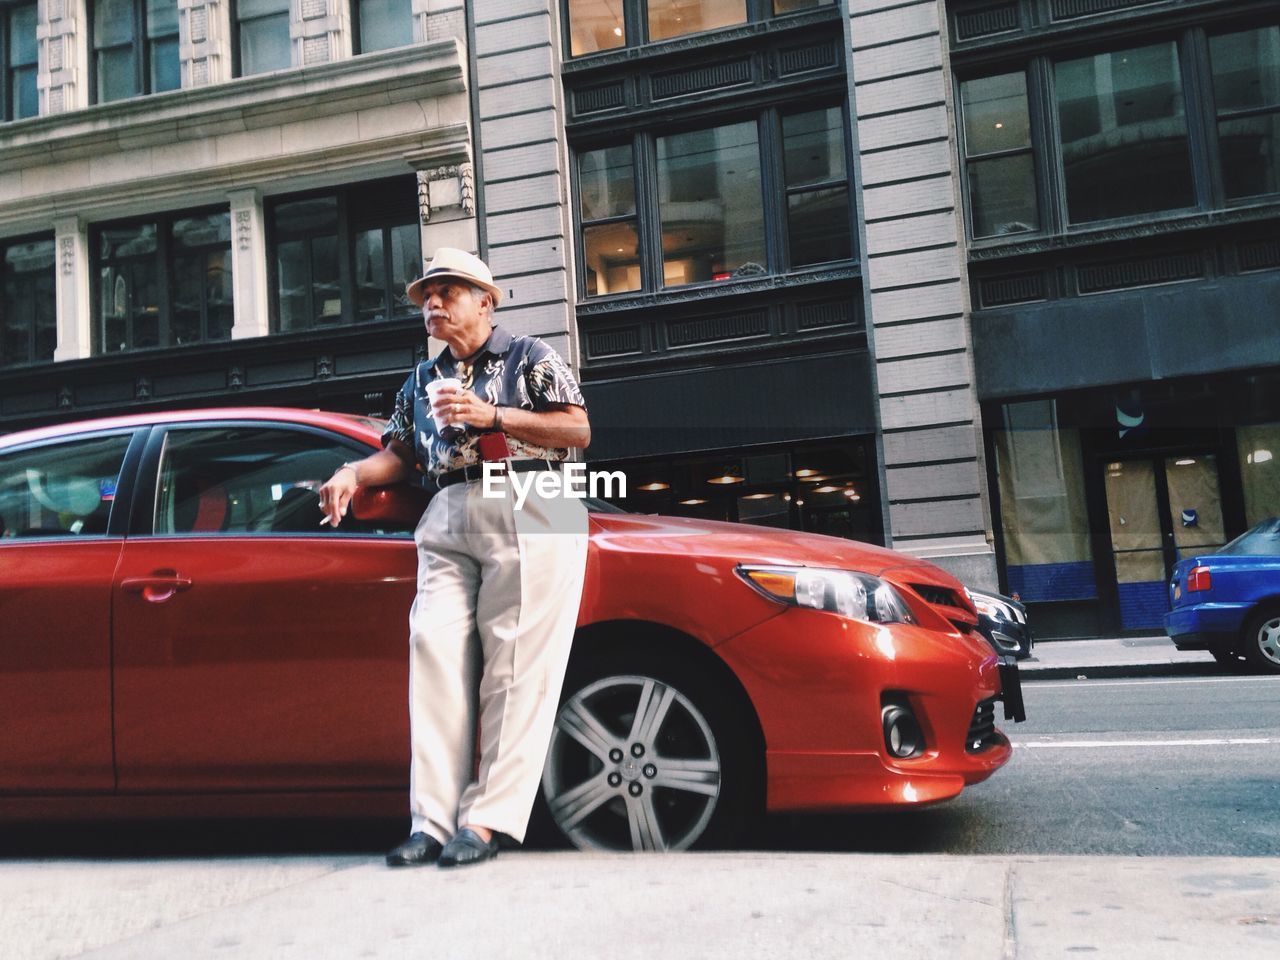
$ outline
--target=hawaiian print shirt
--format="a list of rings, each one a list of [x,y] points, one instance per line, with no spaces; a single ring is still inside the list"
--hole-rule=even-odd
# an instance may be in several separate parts
[[[487,403],[541,412],[556,404],[586,405],[579,387],[566,363],[555,350],[536,337],[514,336],[495,325],[486,344],[466,363],[458,362],[447,347],[432,360],[419,363],[397,393],[394,409],[381,439],[384,445],[394,438],[413,448],[420,464],[430,478],[480,461],[478,442],[483,431],[469,426],[464,434],[451,441],[441,438],[436,430],[426,387],[431,380],[455,377]],[[545,448],[507,436],[513,457],[563,461],[569,456],[566,448]]]

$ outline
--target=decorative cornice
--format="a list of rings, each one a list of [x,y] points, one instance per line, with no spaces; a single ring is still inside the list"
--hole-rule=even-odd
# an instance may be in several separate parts
[[[100,186],[79,185],[76,189],[48,196],[18,198],[0,203],[0,223],[7,234],[46,228],[51,219],[73,213],[90,220],[113,217],[123,207],[160,208],[177,198],[188,206],[226,202],[226,192],[251,184],[263,186],[274,181],[307,177],[315,187],[349,181],[353,170],[365,168],[366,178],[411,173],[403,156],[426,143],[452,144],[470,135],[465,123],[410,131],[390,137],[353,143],[342,148],[339,163],[333,150],[322,143],[306,153],[289,153],[247,162],[233,162],[200,170],[196,180],[189,170],[112,185],[107,190]]]
[[[1280,218],[1280,202],[1273,201],[1264,204],[1155,219],[1032,239],[994,242],[977,240],[968,250],[968,260],[972,263],[988,262],[1064,250],[1082,249],[1129,240],[1172,235],[1194,230],[1201,230]]]
[[[856,266],[841,266],[814,273],[797,273],[748,277],[704,285],[675,288],[658,292],[621,295],[604,300],[584,300],[577,304],[576,311],[579,318],[622,315],[637,310],[648,310],[681,304],[726,301],[738,296],[758,295],[783,290],[801,290],[834,282],[859,280],[860,272]]]
[[[455,39],[408,46],[378,54],[123,100],[59,114],[6,123],[0,129],[0,171],[22,169],[154,145],[170,145],[178,141],[206,139],[211,127],[226,133],[254,130],[279,124],[282,111],[297,110],[309,118],[338,115],[393,102],[465,92],[465,57]]]

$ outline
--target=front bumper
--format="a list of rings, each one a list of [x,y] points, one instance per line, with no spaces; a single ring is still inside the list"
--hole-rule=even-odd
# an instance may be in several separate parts
[[[979,704],[1004,697],[1008,717],[1022,713],[1017,667],[1011,657],[1004,664],[982,637],[931,631],[912,625],[878,626],[815,611],[794,608],[716,647],[741,681],[758,714],[766,743],[767,807],[770,811],[881,809],[932,803],[957,796],[964,787],[986,779],[1008,760],[1013,750],[1004,734],[992,729],[975,749],[969,749],[970,730]],[[906,698],[925,736],[923,754],[903,760],[890,755],[884,741],[880,709],[885,695]]]

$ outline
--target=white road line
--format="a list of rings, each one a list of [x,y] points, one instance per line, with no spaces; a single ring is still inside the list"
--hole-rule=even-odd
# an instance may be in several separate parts
[[[1096,748],[1121,747],[1215,746],[1244,745],[1264,745],[1280,743],[1280,738],[1214,738],[1208,739],[1156,740],[1107,740],[1043,741],[1014,741],[1013,746],[1019,748]]]
[[[1104,678],[1084,680],[1077,680],[1057,682],[1028,680],[1027,675],[1023,673],[1024,689],[1066,688],[1070,687],[1077,688],[1086,683],[1091,687],[1107,687],[1141,685],[1171,685],[1221,683],[1274,682],[1280,681],[1280,677],[1228,677],[1138,680],[1108,680]]]

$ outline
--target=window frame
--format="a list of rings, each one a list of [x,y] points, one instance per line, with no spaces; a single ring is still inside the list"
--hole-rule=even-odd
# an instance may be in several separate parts
[[[1262,23],[1243,22],[1217,25],[1200,33],[1198,39],[1203,48],[1202,54],[1205,71],[1204,81],[1203,116],[1211,159],[1216,175],[1213,183],[1215,208],[1224,208],[1255,203],[1269,197],[1280,196],[1280,183],[1271,194],[1253,194],[1232,198],[1226,198],[1226,183],[1222,168],[1220,126],[1224,120],[1273,115],[1280,119],[1280,101],[1273,105],[1225,111],[1218,106],[1210,46],[1212,37],[1259,30],[1280,29],[1280,17],[1271,22]],[[1280,150],[1280,137],[1275,145]]]
[[[243,70],[243,60],[241,42],[241,26],[243,22],[250,21],[264,20],[280,16],[280,12],[271,13],[242,19],[239,12],[240,5],[239,0],[230,0],[229,14],[232,78],[239,78],[257,76],[275,71],[269,70],[246,74]],[[294,62],[292,37],[287,31],[292,22],[292,2],[285,11],[286,19],[286,33],[290,49],[290,66],[275,69],[291,69],[297,66]]]
[[[951,77],[953,101],[957,106],[954,130],[957,141],[966,240],[976,248],[998,247],[1054,237],[1088,233],[1227,210],[1236,207],[1280,203],[1280,191],[1226,200],[1217,122],[1218,118],[1208,37],[1276,25],[1275,18],[1264,23],[1239,19],[1120,34],[1096,39],[1085,45],[1063,43],[1044,50],[956,65]],[[1066,179],[1055,83],[1055,68],[1059,62],[1168,42],[1173,44],[1177,56],[1189,168],[1192,184],[1192,205],[1073,223],[1069,219]],[[1028,109],[1040,229],[1001,236],[975,236],[969,171],[972,158],[968,157],[961,90],[965,82],[1024,70],[1028,86]]]
[[[56,354],[57,344],[57,310],[56,306],[57,266],[57,254],[56,239],[51,232],[0,239],[0,313],[3,313],[5,296],[3,286],[8,282],[10,275],[7,256],[10,248],[22,244],[44,241],[48,241],[52,245],[53,261],[50,266],[54,301],[53,311],[54,353],[46,359],[36,357],[37,325],[33,323],[27,331],[27,360],[5,363],[0,356],[0,370],[13,370],[51,362]]]
[[[376,180],[345,184],[328,188],[276,195],[266,198],[264,205],[269,294],[269,324],[272,335],[304,334],[346,326],[365,326],[421,319],[417,306],[401,315],[394,312],[395,292],[388,231],[406,223],[389,223],[386,216],[353,213],[351,196],[358,191],[376,189],[378,185],[402,180],[408,188],[409,177],[392,177]],[[275,211],[283,203],[337,196],[338,281],[341,310],[338,320],[330,324],[315,324],[315,283],[307,282],[308,315],[311,319],[306,327],[281,330],[279,261],[277,251],[281,239],[275,223]],[[388,313],[382,320],[360,320],[358,314],[355,254],[357,233],[380,228],[384,237],[383,251]],[[410,206],[408,224],[418,227],[419,249],[418,261],[422,260],[420,213],[416,206]],[[309,254],[311,236],[301,237],[307,241]],[[310,281],[311,259],[308,255],[308,272]],[[295,239],[292,234],[287,234],[285,240]]]
[[[363,49],[363,16],[361,8],[364,0],[349,0],[349,21],[351,25],[352,47],[352,56],[359,56],[368,53],[377,53],[410,45],[414,43],[413,33],[414,27],[412,5],[411,0],[405,0],[409,7],[408,38],[403,44],[367,51]]]
[[[230,222],[230,207],[215,205],[189,210],[167,211],[154,215],[93,223],[90,228],[90,293],[92,308],[92,350],[95,357],[135,353],[139,351],[179,349],[230,341],[208,339],[208,300],[206,287],[201,296],[202,338],[192,343],[178,344],[173,342],[173,309],[175,276],[174,261],[173,224],[179,220],[226,212]],[[159,343],[154,346],[139,347],[130,345],[120,350],[106,350],[105,317],[100,314],[102,291],[101,231],[105,229],[156,225],[156,249],[153,254],[128,257],[129,262],[144,261],[149,255],[158,266],[156,285],[159,309],[158,324]],[[234,240],[229,230],[227,245],[228,263],[234,263]],[[127,341],[133,340],[133,318],[131,310],[126,322]],[[215,248],[211,244],[200,248],[202,255]]]
[[[105,533],[83,535],[79,534],[0,538],[0,547],[15,547],[24,544],[57,541],[81,542],[87,539],[98,540],[113,538],[118,539],[128,535],[133,514],[134,491],[138,476],[138,466],[153,428],[148,425],[98,429],[38,440],[0,449],[0,458],[89,441],[119,436],[128,437],[117,478],[117,484]]]
[[[137,493],[131,498],[137,506],[132,512],[127,535],[132,538],[146,538],[152,540],[187,539],[196,538],[211,541],[315,538],[330,541],[358,539],[393,544],[412,540],[412,529],[383,533],[339,527],[320,526],[318,517],[315,532],[277,531],[181,531],[157,533],[155,524],[161,492],[161,470],[164,465],[168,439],[171,434],[202,431],[255,429],[284,431],[326,441],[347,452],[346,459],[359,459],[373,451],[354,438],[318,426],[287,421],[230,417],[156,424],[150,427],[145,442],[137,444]]]
[[[89,97],[91,105],[120,102],[138,97],[171,92],[181,89],[181,69],[179,53],[179,87],[157,92],[151,89],[151,72],[155,42],[147,33],[147,0],[130,0],[132,12],[132,40],[130,45],[138,51],[134,64],[134,91],[127,96],[108,101],[102,100],[98,80],[98,58],[100,50],[96,45],[95,19],[99,0],[92,0],[86,6],[86,31],[89,60]],[[176,41],[180,36],[180,27],[171,34],[165,34],[164,38],[173,37]],[[115,50],[123,48],[125,44],[118,44],[103,50]]]
[[[745,18],[740,22],[710,29],[653,40],[649,36],[648,0],[617,0],[622,6],[623,43],[618,46],[575,55],[572,51],[572,29],[569,0],[558,0],[561,24],[562,59],[567,62],[608,54],[618,55],[630,50],[647,48],[659,44],[680,44],[695,38],[711,37],[722,31],[750,29],[753,24],[765,21],[775,21],[810,14],[816,9],[837,4],[819,2],[809,7],[775,14],[773,0],[744,0]]]
[[[40,116],[39,94],[37,89],[37,106],[36,113],[28,117],[15,117],[14,104],[14,97],[17,87],[15,76],[21,70],[30,68],[33,64],[23,64],[15,66],[10,59],[10,52],[13,16],[18,11],[28,7],[36,9],[36,20],[38,29],[38,5],[34,0],[26,2],[0,4],[0,122],[12,122]],[[38,72],[38,38],[36,67]]]
[[[847,102],[833,95],[814,102],[796,97],[759,106],[751,105],[709,116],[686,117],[675,123],[653,122],[633,131],[629,137],[617,132],[581,138],[570,144],[570,175],[579,303],[598,303],[709,290],[730,292],[736,283],[760,279],[753,276],[667,286],[663,282],[662,226],[657,153],[657,138],[750,122],[755,122],[760,173],[762,232],[765,256],[765,277],[824,272],[837,267],[857,266],[860,256],[856,219],[851,132]],[[792,264],[787,199],[792,192],[802,193],[844,185],[851,253],[849,258],[796,266]],[[834,108],[840,109],[845,172],[843,179],[791,188],[786,182],[782,120],[785,116]],[[584,152],[631,144],[635,193],[635,213],[583,222],[581,202],[580,158]],[[639,290],[587,295],[585,227],[634,220],[637,232],[641,286]]]

